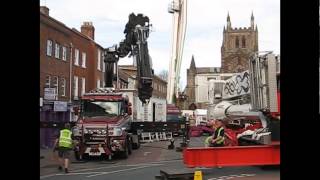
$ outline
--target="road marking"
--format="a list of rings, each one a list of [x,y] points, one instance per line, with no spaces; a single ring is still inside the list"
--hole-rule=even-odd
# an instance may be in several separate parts
[[[150,152],[144,152],[144,156],[146,156],[147,155],[152,153]]]
[[[210,180],[223,180],[232,179],[236,177],[240,178],[243,177],[254,176],[257,174],[242,174],[238,175],[232,175],[222,176],[214,178],[207,179]]]
[[[105,169],[113,168],[118,167],[127,166],[125,165],[113,165],[115,166],[102,167],[86,169],[75,170],[72,172],[79,172],[92,170]]]
[[[138,167],[126,169],[118,170],[114,171],[104,172],[98,174],[86,176],[86,177],[90,178],[91,177],[102,175],[115,173],[127,171],[139,169],[150,167],[151,166],[141,166],[143,167]]]
[[[152,166],[159,166],[164,165],[160,163],[171,162],[178,162],[183,160],[181,159],[178,159],[174,160],[169,160],[159,161],[149,162],[148,164],[144,163],[136,164],[127,164],[117,165],[105,167],[90,168],[84,169],[75,170],[68,174],[74,175],[78,175],[76,173],[80,172],[93,170],[106,169],[114,168],[119,167],[123,167],[128,166],[126,167],[142,166],[147,166],[145,165]],[[40,179],[43,179],[54,176],[64,175],[66,174],[59,174],[55,173],[57,174],[52,174],[40,176]]]

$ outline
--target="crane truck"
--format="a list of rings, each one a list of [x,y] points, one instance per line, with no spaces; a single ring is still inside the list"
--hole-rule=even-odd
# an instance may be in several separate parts
[[[195,148],[186,148],[183,155],[185,165],[189,167],[205,167],[251,165],[280,165],[280,112],[280,57],[275,55],[271,52],[262,53],[255,53],[249,60],[249,70],[236,75],[232,78],[223,82],[220,81],[216,83],[223,84],[223,88],[218,91],[223,90],[221,99],[220,93],[209,92],[211,98],[218,97],[215,99],[211,99],[208,111],[209,117],[215,119],[219,118],[224,120],[225,128],[225,147]]]
[[[87,157],[96,156],[101,156],[107,159],[111,159],[114,154],[119,154],[126,159],[132,152],[132,148],[139,148],[139,140],[138,135],[131,132],[132,115],[132,104],[129,100],[128,94],[118,89],[113,88],[113,82],[116,77],[116,70],[115,66],[119,59],[128,55],[133,56],[137,64],[137,82],[138,96],[142,103],[146,104],[152,95],[153,90],[152,85],[153,72],[151,60],[149,55],[147,39],[149,36],[149,30],[150,26],[148,17],[141,14],[136,15],[133,13],[129,15],[129,20],[125,27],[124,33],[126,38],[117,45],[104,49],[105,75],[105,87],[96,89],[86,93],[81,98],[80,115],[78,120],[73,129],[73,133],[76,142],[74,151],[77,160]]]

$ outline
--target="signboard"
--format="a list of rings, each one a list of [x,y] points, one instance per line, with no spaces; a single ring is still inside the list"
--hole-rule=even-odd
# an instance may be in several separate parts
[[[56,88],[44,88],[44,99],[47,100],[55,100],[56,96],[56,93],[55,92]]]
[[[237,74],[226,80],[223,90],[223,99],[226,99],[235,97],[245,95],[250,93],[250,82],[249,73],[248,71],[244,71],[243,73]]]
[[[57,101],[55,101],[54,104],[54,111],[57,112],[66,112],[67,110],[67,102]]]

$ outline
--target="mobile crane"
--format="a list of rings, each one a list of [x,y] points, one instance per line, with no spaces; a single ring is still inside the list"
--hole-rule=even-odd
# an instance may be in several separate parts
[[[105,74],[105,87],[96,89],[84,94],[81,98],[81,106],[79,119],[73,129],[73,133],[76,140],[75,155],[78,160],[89,156],[101,156],[110,160],[114,154],[118,154],[127,159],[133,148],[139,148],[139,139],[137,134],[131,133],[132,111],[131,107],[132,105],[126,93],[122,92],[118,89],[113,88],[113,81],[115,81],[117,69],[114,68],[119,59],[128,55],[133,56],[137,64],[137,80],[138,96],[143,104],[148,103],[153,91],[152,84],[153,72],[151,60],[149,55],[147,39],[149,36],[149,30],[150,26],[148,17],[141,14],[136,15],[133,13],[129,15],[129,20],[125,27],[124,33],[126,38],[120,43],[104,50]]]

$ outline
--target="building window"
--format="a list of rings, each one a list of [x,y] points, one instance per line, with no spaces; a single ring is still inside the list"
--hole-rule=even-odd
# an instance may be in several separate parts
[[[65,92],[66,94],[66,89],[65,84],[66,86],[66,82],[65,78],[61,78],[61,96],[66,96],[66,95]]]
[[[100,68],[101,64],[101,52],[98,48],[98,54],[97,67],[98,70],[101,70],[101,66]]]
[[[78,66],[79,66],[79,50],[77,49],[75,49],[75,60],[74,64]]]
[[[58,87],[59,89],[58,82],[58,78],[59,77],[55,76],[53,78],[53,86],[55,89],[56,98],[57,98],[59,94]]]
[[[82,55],[82,67],[85,68],[86,68],[86,53],[83,52]]]
[[[45,88],[50,88],[51,78],[51,76],[47,75],[46,78],[45,84]]]
[[[78,77],[76,76],[74,76],[73,91],[74,89],[74,98],[78,98]]]
[[[51,40],[47,40],[47,54],[48,56],[52,56],[52,41]]]
[[[245,48],[246,47],[246,43],[245,36],[242,36],[242,48]]]
[[[103,83],[103,87],[105,87],[105,81],[103,81],[102,85]]]
[[[82,85],[81,94],[82,96],[85,92],[85,82],[86,84],[85,79],[83,76],[82,81]]]
[[[55,43],[55,58],[59,59],[60,57],[60,45],[57,43]]]
[[[103,59],[105,58],[102,56],[102,72],[105,72],[105,63]]]
[[[62,60],[66,61],[67,57],[67,51],[66,47],[63,46],[62,49]]]
[[[237,35],[236,37],[235,44],[236,48],[239,48],[239,39]]]

